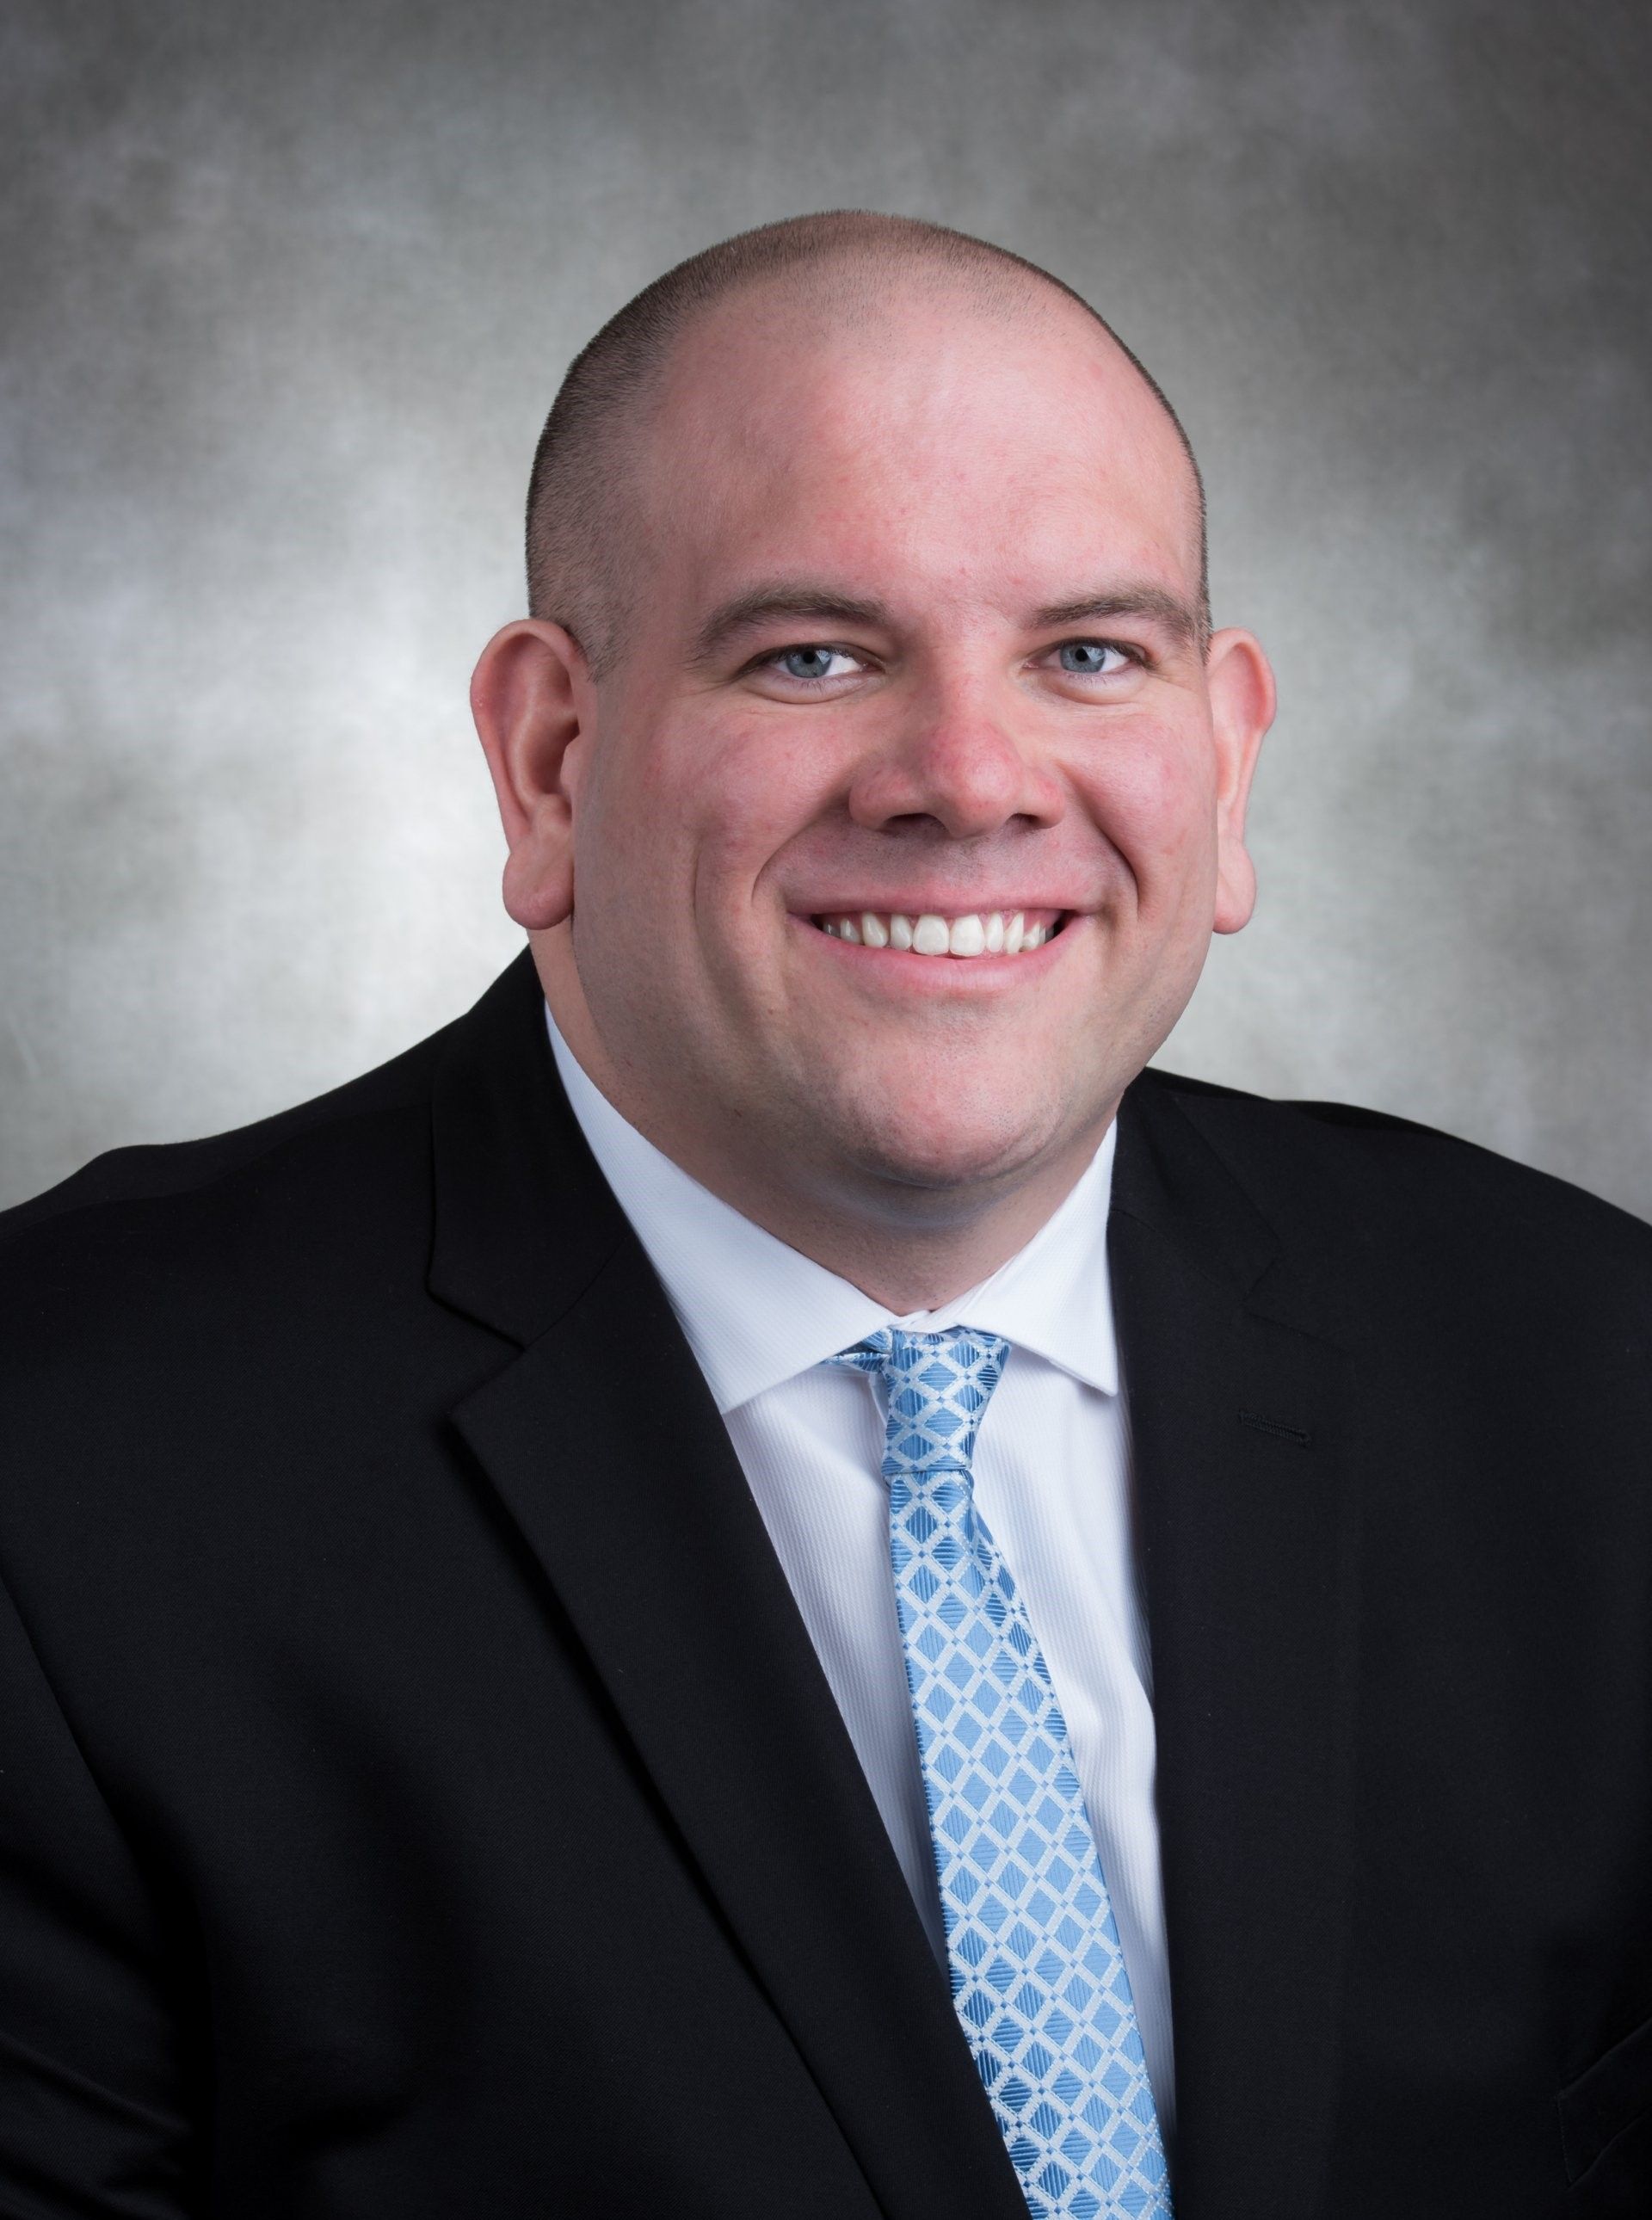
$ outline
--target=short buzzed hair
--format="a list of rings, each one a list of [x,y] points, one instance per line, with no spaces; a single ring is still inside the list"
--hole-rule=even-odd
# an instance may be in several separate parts
[[[1039,286],[1052,289],[1091,316],[1138,372],[1173,426],[1193,476],[1200,542],[1199,622],[1201,642],[1210,626],[1204,485],[1190,441],[1172,406],[1145,366],[1093,307],[1060,279],[1011,251],[936,223],[860,210],[838,210],[792,218],[746,231],[688,258],[651,283],[616,313],[577,356],[562,383],[538,443],[529,485],[526,538],[529,612],[560,625],[578,642],[595,676],[602,677],[618,659],[633,568],[624,558],[630,521],[623,512],[627,447],[634,452],[640,420],[661,387],[675,345],[691,321],[739,290],[810,267],[825,271],[834,265],[861,293],[892,271],[957,283],[999,299]]]

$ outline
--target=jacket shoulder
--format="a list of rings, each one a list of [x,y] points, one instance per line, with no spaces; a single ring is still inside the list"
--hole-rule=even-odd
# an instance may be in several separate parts
[[[1574,1184],[1446,1132],[1387,1113],[1336,1101],[1274,1100],[1150,1067],[1141,1077],[1149,1098],[1177,1108],[1237,1174],[1258,1206],[1275,1224],[1331,1228],[1368,1252],[1400,1244],[1413,1257],[1447,1249],[1491,1261],[1518,1252],[1530,1260],[1540,1250],[1550,1264],[1569,1260],[1615,1263],[1652,1285],[1652,1225]]]
[[[450,1026],[374,1069],[297,1106],[224,1133],[183,1142],[125,1146],[103,1153],[51,1188],[0,1213],[0,1253],[25,1238],[84,1215],[117,1212],[123,1207],[184,1198],[258,1172],[260,1167],[298,1151],[330,1156],[341,1138],[357,1134],[370,1151],[374,1135],[428,1102],[434,1071],[454,1027]]]
[[[235,1131],[188,1142],[118,1149],[96,1159],[55,1188],[0,1216],[0,1338],[9,1394],[28,1381],[38,1394],[67,1393],[77,1378],[181,1373],[211,1350],[221,1363],[228,1344],[268,1349],[341,1317],[352,1305],[364,1318],[387,1281],[422,1288],[431,1237],[431,1095],[449,1027],[381,1067],[319,1097]]]

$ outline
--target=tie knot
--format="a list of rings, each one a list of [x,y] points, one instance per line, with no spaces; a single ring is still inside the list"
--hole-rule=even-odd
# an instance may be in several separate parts
[[[888,1449],[890,1460],[909,1470],[968,1470],[982,1414],[1001,1375],[1011,1344],[1001,1337],[961,1326],[934,1333],[913,1332],[899,1327],[884,1327],[827,1361],[884,1377],[888,1389]]]

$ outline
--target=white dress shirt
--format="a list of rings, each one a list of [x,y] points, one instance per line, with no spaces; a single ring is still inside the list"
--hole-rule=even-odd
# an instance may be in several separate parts
[[[898,1319],[851,1284],[780,1241],[700,1185],[631,1126],[595,1087],[562,1039],[546,1008],[552,1045],[570,1104],[599,1166],[645,1247],[709,1384],[935,1949],[944,1964],[945,1942],[890,1565],[882,1415],[870,1377],[823,1361],[884,1325],[928,1332],[962,1324],[1005,1337],[1013,1350],[982,1422],[973,1462],[975,1500],[1022,1595],[1062,1706],[1125,1951],[1156,2107],[1167,2133],[1174,2120],[1173,2066],[1156,1812],[1150,1662],[1132,1548],[1128,1430],[1120,1393],[1106,1247],[1113,1129],[1066,1200],[1029,1243],[978,1287],[939,1309]]]

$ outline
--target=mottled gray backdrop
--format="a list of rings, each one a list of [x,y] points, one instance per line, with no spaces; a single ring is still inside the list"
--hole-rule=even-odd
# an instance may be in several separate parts
[[[1474,1136],[1652,1215],[1652,743],[1649,742],[1648,84],[1652,18],[1643,7],[1508,0],[833,0],[293,5],[13,3],[0,36],[4,548],[0,925],[0,1201],[22,1196],[113,1143],[198,1134],[283,1107],[382,1059],[464,1007],[521,943],[496,902],[502,842],[464,698],[475,651],[521,604],[518,512],[536,430],[565,360],[602,318],[671,260],[740,227],[803,209],[854,203],[943,218],[1042,261],[1092,297],[1160,375],[1186,417],[1211,481],[1218,620],[1253,623],[1275,653],[1284,703],[1256,804],[1262,906],[1251,930],[1217,949],[1199,998],[1162,1061],[1262,1091],[1361,1100]]]

